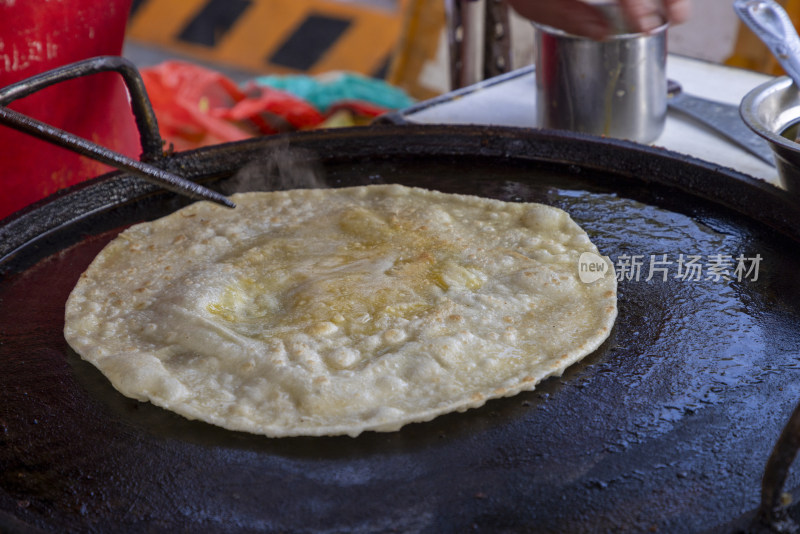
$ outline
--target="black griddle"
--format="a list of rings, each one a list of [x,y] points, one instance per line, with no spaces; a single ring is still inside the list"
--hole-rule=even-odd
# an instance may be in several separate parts
[[[126,226],[173,212],[188,201],[121,173],[106,175],[64,191],[0,223],[0,531],[23,532],[618,532],[730,532],[747,526],[759,505],[761,477],[769,455],[800,394],[800,212],[787,193],[734,171],[657,148],[570,133],[494,127],[378,126],[279,135],[172,155],[164,166],[224,193],[242,187],[236,171],[253,163],[268,170],[263,182],[248,180],[247,188],[282,188],[294,169],[315,169],[331,187],[376,183],[396,183],[507,200],[544,202],[567,210],[614,262],[641,255],[643,263],[639,279],[623,277],[619,285],[619,317],[608,342],[581,362],[529,392],[388,433],[367,432],[358,437],[272,439],[213,427],[122,396],[67,346],[62,336],[64,303],[78,277],[99,250]],[[676,278],[679,255],[761,257],[757,280],[683,280]],[[673,262],[664,281],[659,273],[646,281],[650,257]],[[800,478],[791,472],[785,488],[797,488]]]

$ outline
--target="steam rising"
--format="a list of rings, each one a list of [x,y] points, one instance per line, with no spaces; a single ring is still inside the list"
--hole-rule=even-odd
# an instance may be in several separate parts
[[[324,188],[328,186],[324,178],[324,172],[318,160],[313,152],[305,149],[291,148],[287,144],[276,149],[266,152],[245,165],[230,179],[226,181],[222,186],[223,193],[227,195],[239,192],[280,190],[314,188]]]

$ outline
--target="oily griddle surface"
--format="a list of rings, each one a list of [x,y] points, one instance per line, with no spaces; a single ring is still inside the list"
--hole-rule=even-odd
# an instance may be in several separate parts
[[[800,259],[797,243],[768,226],[685,191],[575,166],[502,156],[476,157],[415,154],[411,157],[378,157],[321,164],[330,185],[395,182],[509,200],[545,202],[566,209],[616,264],[623,255],[644,257],[641,274],[619,283],[619,317],[610,338],[597,352],[531,392],[489,402],[482,408],[444,416],[391,433],[366,433],[358,437],[272,439],[215,428],[121,396],[99,372],[69,349],[62,336],[64,302],[78,278],[97,252],[126,225],[170,212],[183,202],[168,194],[153,194],[57,228],[6,260],[0,287],[0,531],[220,532],[485,532],[704,531],[729,524],[758,507],[760,476],[771,448],[800,395],[800,321],[798,316]],[[677,280],[678,255],[762,256],[757,281]],[[666,282],[659,273],[647,282],[650,257],[671,261]],[[799,477],[791,475],[787,488],[796,487]]]

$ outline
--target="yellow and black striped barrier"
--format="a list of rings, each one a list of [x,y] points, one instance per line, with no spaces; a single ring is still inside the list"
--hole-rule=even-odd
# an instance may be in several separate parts
[[[331,0],[139,0],[134,3],[126,36],[141,43],[157,45],[202,60],[221,63],[256,72],[287,74],[299,73],[314,74],[339,70],[347,70],[371,76],[382,76],[400,38],[405,0],[396,0],[393,8],[374,7],[366,4]]]

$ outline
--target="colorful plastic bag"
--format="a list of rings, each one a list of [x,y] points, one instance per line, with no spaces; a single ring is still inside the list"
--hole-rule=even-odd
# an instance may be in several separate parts
[[[379,81],[347,73],[315,79],[307,76],[285,77],[263,77],[241,86],[217,71],[186,62],[170,61],[141,71],[149,95],[158,120],[161,135],[174,150],[183,150],[244,139],[255,136],[324,127],[338,127],[365,123],[389,110],[409,105],[412,101],[399,90]]]

